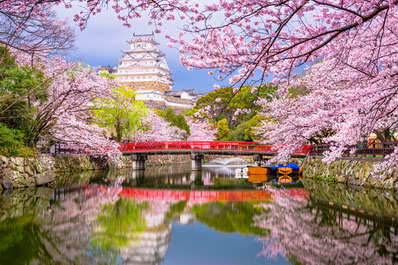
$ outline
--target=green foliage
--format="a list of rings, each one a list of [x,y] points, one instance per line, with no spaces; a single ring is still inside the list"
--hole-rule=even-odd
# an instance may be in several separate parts
[[[26,146],[23,146],[19,147],[15,147],[11,148],[7,147],[0,147],[0,155],[3,155],[9,157],[13,156],[22,157],[34,157],[37,155],[38,151],[36,148],[34,148]]]
[[[34,157],[37,153],[35,149],[24,146],[24,141],[25,135],[21,130],[8,128],[4,123],[0,123],[0,155],[9,156]]]
[[[137,101],[135,99],[135,95],[132,89],[127,87],[121,87],[119,88],[115,88],[111,98],[100,98],[96,99],[95,104],[97,107],[93,112],[95,117],[94,120],[96,124],[103,128],[107,128],[113,135],[115,139],[119,142],[124,138],[131,138],[139,130],[143,127],[141,121],[147,114],[148,110],[143,102]]]
[[[39,138],[37,131],[38,124],[35,118],[38,111],[38,107],[48,99],[48,94],[47,90],[52,79],[46,77],[42,71],[36,67],[27,65],[19,66],[15,61],[15,59],[6,48],[0,46],[0,116],[1,122],[11,129],[19,129],[24,135],[24,142],[31,147],[34,147]]]
[[[257,141],[261,140],[259,136],[257,136],[254,132],[257,126],[258,126],[262,123],[260,122],[267,119],[265,117],[258,114],[256,114],[248,120],[246,121],[242,120],[242,122],[237,126],[233,132],[233,137],[235,137],[236,141]]]
[[[0,264],[28,264],[38,255],[40,242],[36,242],[35,232],[36,233],[40,232],[40,227],[34,221],[34,215],[26,215],[3,220],[0,224],[0,232],[1,236],[0,245]]]
[[[222,113],[220,113],[214,118],[219,132],[217,136],[217,140],[228,141],[253,141],[260,140],[253,133],[253,129],[260,124],[261,120],[266,119],[258,114],[262,107],[254,103],[260,98],[264,98],[269,101],[272,101],[272,96],[276,96],[277,87],[262,85],[264,86],[257,87],[258,91],[253,94],[251,92],[254,87],[242,87],[240,91],[235,94],[234,95],[232,87],[225,87],[209,93],[205,96],[199,99],[196,104],[194,109],[188,114],[192,115],[202,109],[210,107],[211,111],[217,112],[223,110]],[[239,109],[249,110],[248,113],[244,113],[234,118],[234,113]],[[216,99],[219,99],[217,103]]]
[[[209,93],[203,97],[198,100],[194,108],[194,112],[204,108],[208,106],[212,106],[225,107],[224,111],[219,114],[223,114],[228,121],[230,128],[234,128],[240,121],[233,121],[233,115],[237,109],[245,109],[252,110],[252,112],[256,112],[261,110],[261,106],[256,105],[254,102],[260,98],[264,98],[269,101],[272,99],[271,96],[274,95],[278,88],[271,86],[267,86],[265,85],[258,87],[258,92],[254,94],[250,92],[254,87],[242,87],[241,90],[234,95],[232,87],[224,87],[215,91]],[[216,102],[217,97],[222,101]],[[243,118],[246,114],[239,118]]]
[[[169,211],[166,214],[166,218],[170,220],[171,219],[180,215],[184,210],[187,204],[187,201],[181,201],[176,203],[171,206]]]
[[[217,132],[215,135],[217,138],[217,140],[227,140],[225,139],[228,134],[230,130],[228,126],[228,123],[227,119],[223,118],[225,119],[220,120],[216,122]]]
[[[238,232],[245,235],[264,235],[267,231],[253,225],[253,217],[262,213],[264,210],[257,208],[250,202],[228,202],[224,203],[220,202],[212,202],[193,206],[192,210],[195,214],[197,220],[213,228],[218,231],[228,233],[233,233]]]
[[[146,229],[146,224],[145,220],[141,215],[142,211],[148,208],[148,203],[139,203],[133,200],[127,199],[119,199],[116,203],[103,206],[102,212],[97,217],[98,228],[91,235],[90,240],[94,248],[100,248],[105,250],[120,249],[123,247],[128,246],[131,241],[138,239],[140,234]]]
[[[175,126],[187,132],[187,135],[190,135],[190,128],[185,119],[183,115],[179,114],[175,114],[172,108],[168,108],[165,112],[161,110],[156,110],[156,112],[159,116],[164,118],[166,121],[170,123],[170,125]]]
[[[293,98],[297,98],[309,94],[309,90],[306,87],[302,86],[295,87],[289,88],[288,93],[289,97]]]
[[[1,134],[0,141],[0,147],[15,147],[17,148],[23,146],[24,136],[24,135],[20,130],[16,129],[12,129],[8,128],[5,124],[1,123],[0,124],[0,136]]]
[[[112,80],[116,79],[116,76],[108,72],[104,71],[103,71],[99,73],[99,76],[104,77],[107,79],[112,79]]]

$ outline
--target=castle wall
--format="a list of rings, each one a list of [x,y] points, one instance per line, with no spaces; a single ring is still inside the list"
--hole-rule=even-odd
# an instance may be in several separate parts
[[[156,90],[162,93],[163,93],[166,91],[171,91],[171,89],[169,85],[161,82],[155,81],[136,81],[132,82],[120,82],[124,85],[126,85],[134,89],[141,89],[152,90]]]

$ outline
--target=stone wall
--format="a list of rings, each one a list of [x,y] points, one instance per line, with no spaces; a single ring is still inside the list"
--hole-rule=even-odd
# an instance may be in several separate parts
[[[254,163],[253,156],[243,156],[225,155],[206,155],[205,154],[203,163],[208,163],[213,160],[221,158],[223,159],[234,158],[238,157],[242,159],[248,164],[252,164]]]
[[[40,155],[35,158],[11,157],[0,156],[0,189],[7,189],[27,187],[38,186],[44,185],[55,181],[55,176],[59,173],[69,173],[100,169],[105,169],[109,167],[108,161],[100,158],[93,158],[88,156],[74,157],[54,157],[46,155]]]
[[[41,155],[35,158],[9,157],[0,156],[0,190],[3,189],[19,188],[37,186],[41,186],[55,181],[57,176],[67,175],[69,179],[78,172],[82,172],[105,169],[113,169],[128,168],[132,166],[131,158],[127,157],[123,157],[116,159],[95,158],[87,156],[73,157],[54,157],[45,155]],[[189,155],[149,155],[146,164],[147,167],[174,164],[192,163]],[[233,156],[205,155],[205,162],[218,158],[228,158]],[[241,158],[245,159],[247,163],[253,164],[253,156],[242,156]]]
[[[163,93],[166,91],[170,91],[170,85],[167,84],[162,82],[156,81],[140,81],[128,82],[124,82],[122,81],[121,83],[130,87],[133,89],[137,89],[156,90],[162,93]]]
[[[164,165],[173,164],[190,163],[191,161],[190,156],[188,155],[149,155],[147,160],[146,163],[147,166],[159,166]]]
[[[70,157],[54,157],[45,155],[41,155],[35,158],[11,157],[0,156],[0,189],[6,189],[41,186],[55,181],[56,176],[68,174],[66,175],[70,176],[74,173],[97,170],[127,168],[131,167],[132,163],[129,157],[121,157],[117,159],[96,158],[88,156]],[[186,163],[191,163],[189,155],[155,155],[147,157],[146,166],[155,166],[171,164]]]
[[[54,158],[47,156],[40,156],[37,158],[31,158],[13,157],[9,158],[4,156],[0,156],[0,182],[2,187],[6,189],[15,188],[27,187],[32,186],[38,186],[54,181]]]
[[[325,180],[341,183],[352,184],[367,187],[373,187],[398,190],[398,169],[382,177],[371,175],[375,164],[380,162],[355,160],[341,160],[328,164],[319,160],[321,159],[308,158],[305,165],[303,175],[304,178],[309,178]]]

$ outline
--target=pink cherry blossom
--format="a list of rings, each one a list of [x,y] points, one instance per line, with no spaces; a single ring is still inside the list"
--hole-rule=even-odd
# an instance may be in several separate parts
[[[190,128],[190,135],[187,139],[187,141],[213,141],[216,139],[215,134],[217,130],[214,125],[210,124],[207,119],[192,119],[188,118],[187,122]]]

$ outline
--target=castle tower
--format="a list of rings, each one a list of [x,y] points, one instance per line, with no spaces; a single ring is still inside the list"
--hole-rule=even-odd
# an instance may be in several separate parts
[[[130,49],[122,51],[123,55],[122,59],[119,59],[120,65],[115,69],[117,70],[115,74],[118,81],[125,85],[127,85],[134,89],[147,90],[155,90],[161,93],[172,90],[172,83],[171,72],[165,58],[165,54],[156,48],[160,44],[156,42],[153,32],[152,34],[137,35],[134,33],[131,40],[127,41],[130,45]]]

